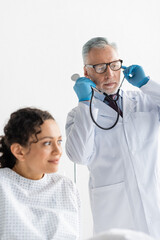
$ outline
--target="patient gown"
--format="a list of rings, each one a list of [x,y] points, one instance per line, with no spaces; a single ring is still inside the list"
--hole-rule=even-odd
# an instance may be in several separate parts
[[[2,168],[0,171],[0,239],[3,240],[50,240],[79,240],[79,212],[80,208],[79,197],[77,190],[75,186],[70,179],[67,178],[56,173],[45,174],[43,178],[39,180],[33,180],[22,177],[12,170],[8,168]]]

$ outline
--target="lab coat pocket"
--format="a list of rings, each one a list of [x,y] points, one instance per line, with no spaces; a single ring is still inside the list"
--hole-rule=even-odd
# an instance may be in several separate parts
[[[132,114],[132,122],[134,126],[135,130],[137,134],[137,136],[140,142],[148,141],[153,139],[154,141],[156,133],[158,128],[159,122],[159,120],[157,112],[154,110],[153,110],[149,112],[136,112]]]
[[[102,113],[98,115],[97,122],[101,127],[105,128],[109,128],[113,126],[117,120],[117,112],[116,112],[110,116],[108,116]],[[116,126],[122,123],[121,117],[119,117],[119,119],[115,127],[118,127]],[[98,127],[96,129],[96,133],[103,131],[105,130],[103,130]]]
[[[91,203],[93,215],[94,223],[95,230],[96,232],[103,231],[110,228],[120,228],[127,228],[134,229],[134,226],[132,214],[128,199],[124,181],[116,184],[97,188],[91,189]]]

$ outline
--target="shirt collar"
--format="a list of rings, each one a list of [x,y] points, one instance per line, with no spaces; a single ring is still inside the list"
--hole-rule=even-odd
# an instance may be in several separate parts
[[[102,91],[102,93],[101,93],[94,91],[94,97],[102,101],[104,101],[105,96]],[[122,98],[123,95],[123,91],[124,90],[120,89],[119,94]]]

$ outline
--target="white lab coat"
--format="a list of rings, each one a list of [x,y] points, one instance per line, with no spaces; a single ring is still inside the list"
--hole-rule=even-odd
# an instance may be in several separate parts
[[[74,162],[87,165],[90,172],[90,180],[89,185],[91,206],[92,210],[94,225],[94,232],[98,233],[111,228],[122,228],[135,230],[144,232],[156,238],[160,238],[160,190],[157,164],[158,156],[158,146],[160,111],[160,85],[150,80],[147,84],[141,87],[141,91],[137,91],[122,92],[123,96],[123,118],[120,117],[118,123],[113,129],[106,131],[99,128],[92,122],[89,112],[89,106],[82,102],[68,114],[66,126],[67,141],[66,142],[66,152],[70,159]],[[109,122],[114,117],[116,117],[116,112],[101,100],[94,98],[93,107],[92,106],[94,118],[101,126],[105,126],[105,122]]]

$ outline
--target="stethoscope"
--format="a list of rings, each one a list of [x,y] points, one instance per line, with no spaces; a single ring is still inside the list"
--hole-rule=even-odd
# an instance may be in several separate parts
[[[111,98],[109,95],[98,89],[93,87],[91,87],[92,89],[92,93],[90,103],[89,105],[90,113],[91,118],[95,125],[101,129],[105,130],[109,130],[115,127],[118,122],[120,114],[120,109],[117,104],[117,102],[119,98],[119,92],[122,85],[124,81],[125,77],[124,76],[119,87],[117,91],[118,92],[114,94],[114,98]],[[117,114],[116,119],[114,123],[114,124],[109,127],[103,127],[98,124],[95,120],[93,116],[92,109],[92,103],[94,95],[94,92],[97,92],[101,94],[105,95],[107,101],[107,98],[109,103],[109,101],[113,102],[113,103],[117,108]],[[71,77],[72,80],[75,81],[80,77],[79,74],[73,74]],[[126,69],[126,67],[124,66],[120,67],[123,69]]]
[[[92,113],[92,102],[94,94],[95,91],[101,94],[104,94],[104,92],[100,91],[99,89],[95,88],[92,87],[92,93],[89,107],[90,111],[90,114],[91,118],[95,125],[101,129],[105,130],[109,130],[115,127],[118,122],[120,114],[119,110],[121,109],[117,108],[118,110],[116,120],[114,124],[110,127],[106,128],[99,125],[95,120]],[[119,98],[119,92],[122,85],[124,81],[125,77],[124,76],[120,85],[116,94],[115,95],[116,97],[114,99],[110,97],[110,96],[105,93],[106,98],[107,97],[109,101],[113,101],[114,104],[117,105],[117,102]],[[74,163],[74,181],[76,184],[77,178],[76,163]],[[72,80],[76,82],[79,77],[80,79],[80,75],[78,74],[73,74],[71,77]],[[126,69],[126,67],[124,66],[120,67],[123,69]]]

